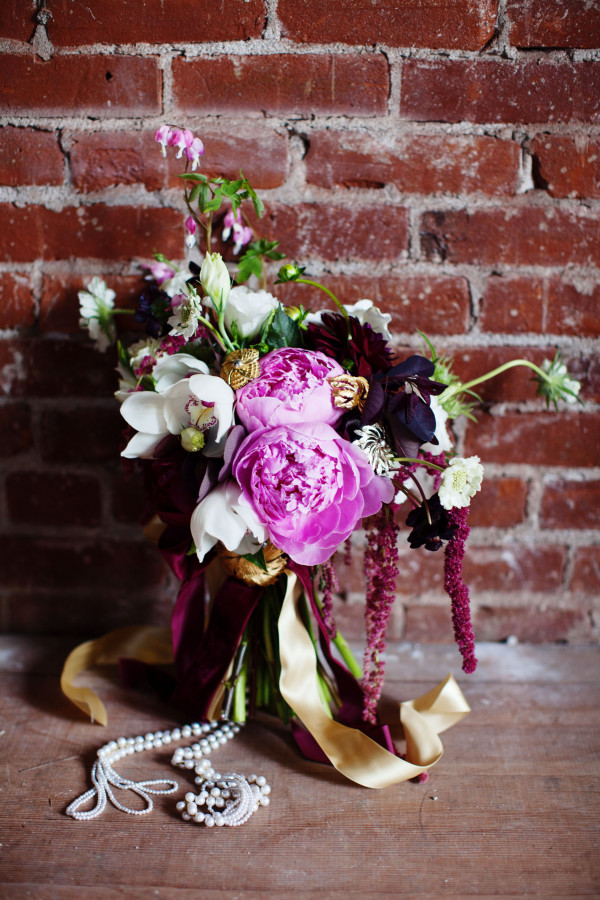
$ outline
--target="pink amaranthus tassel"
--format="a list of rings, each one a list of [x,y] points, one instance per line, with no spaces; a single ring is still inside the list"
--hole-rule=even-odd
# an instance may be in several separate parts
[[[444,587],[451,599],[452,619],[455,639],[463,659],[463,672],[470,673],[475,671],[477,664],[475,653],[474,635],[471,624],[469,593],[467,585],[463,582],[462,575],[466,541],[470,532],[467,522],[469,507],[451,509],[448,514],[448,518],[451,524],[457,527],[457,531],[447,544],[445,549],[444,580]]]
[[[365,555],[366,597],[366,622],[367,644],[364,655],[362,688],[364,695],[363,719],[373,724],[377,721],[376,708],[384,684],[384,663],[381,657],[386,648],[386,635],[387,625],[395,597],[396,578],[398,574],[398,558],[397,541],[399,529],[392,516],[383,510],[373,517],[368,533],[368,542]]]

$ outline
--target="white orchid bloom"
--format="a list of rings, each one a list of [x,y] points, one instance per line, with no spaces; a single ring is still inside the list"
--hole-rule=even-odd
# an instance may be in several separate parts
[[[427,452],[436,455],[446,452],[451,452],[453,448],[453,444],[447,428],[448,415],[441,405],[436,395],[430,395],[430,407],[435,417],[436,422],[435,435],[438,441],[437,445],[429,442],[421,446],[420,451]]]
[[[235,481],[230,480],[213,489],[196,507],[192,515],[190,526],[199,561],[203,560],[205,556],[219,540],[228,550],[241,555],[257,552],[268,537],[266,528],[260,524],[253,511],[249,506],[240,504],[241,490]]]
[[[245,284],[231,289],[225,312],[225,325],[229,333],[232,334],[232,323],[235,323],[238,337],[242,339],[252,339],[258,336],[263,326],[272,312],[279,306],[279,301],[266,290],[251,291]]]
[[[362,299],[351,305],[344,304],[344,308],[349,315],[358,319],[361,324],[369,324],[375,333],[381,334],[387,340],[391,340],[391,335],[387,326],[391,321],[391,315],[381,313],[371,300],[367,299]],[[314,313],[309,313],[304,320],[308,323],[321,324],[323,315],[326,314],[335,314],[337,311],[327,309]]]
[[[177,382],[189,375],[193,373],[209,374],[208,366],[202,361],[187,353],[176,353],[170,356],[164,354],[156,363],[153,370],[153,374],[156,389],[159,393],[163,393]]]
[[[450,460],[449,464],[442,474],[442,479],[439,489],[439,497],[442,507],[447,510],[469,506],[472,497],[480,490],[483,477],[483,467],[478,456],[463,458],[457,456]]]
[[[146,391],[135,392],[127,397],[122,404],[121,412],[126,422],[137,431],[121,455],[127,458],[152,458],[157,447],[168,434],[180,436],[184,430],[189,445],[190,428],[204,434],[203,454],[212,458],[222,454],[226,437],[233,423],[234,392],[221,377],[204,374],[197,374],[177,382],[162,393]]]

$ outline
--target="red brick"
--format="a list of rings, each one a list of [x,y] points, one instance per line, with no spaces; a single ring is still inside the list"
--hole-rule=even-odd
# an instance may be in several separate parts
[[[469,519],[469,525],[473,527],[486,527],[511,528],[523,522],[525,517],[527,496],[527,484],[521,479],[512,477],[492,478],[484,477],[481,491],[472,498]]]
[[[384,42],[387,46],[475,50],[482,49],[494,35],[497,13],[497,0],[455,0],[451,3],[424,4],[419,0],[405,0],[401,3],[389,0],[366,6],[362,0],[279,0],[278,15],[282,25],[282,35],[297,42],[318,43],[374,44]]]
[[[87,465],[100,462],[118,461],[120,450],[126,445],[123,439],[124,423],[115,400],[114,405],[95,405],[75,406],[69,410],[43,411],[40,431],[41,439],[40,454],[43,460],[64,465],[71,463]]]
[[[500,641],[514,635],[521,641],[538,643],[586,638],[590,639],[592,635],[590,624],[586,612],[579,609],[548,609],[545,605],[538,607],[533,606],[516,607],[494,607],[482,606],[474,611],[473,620],[476,639],[480,641]]]
[[[600,528],[600,481],[577,481],[562,480],[545,483],[541,509],[541,527],[546,528],[570,528],[579,529],[583,528],[596,529]]]
[[[600,445],[600,415],[589,413],[567,413],[550,411],[524,414],[512,413],[501,416],[480,415],[477,424],[469,423],[467,429],[465,455],[478,454],[484,463],[518,463],[542,466],[561,466],[586,467],[598,465],[597,449]]]
[[[6,492],[9,517],[12,522],[20,524],[35,524],[43,526],[98,526],[101,520],[101,497],[99,481],[92,476],[47,470],[43,472],[13,472],[6,477]]]
[[[9,273],[0,273],[0,329],[20,327],[31,327],[35,322],[35,313],[33,296],[28,276]]]
[[[417,121],[541,123],[578,120],[596,122],[600,117],[600,62],[511,61],[483,59],[479,60],[448,60],[440,61],[410,60],[402,64],[402,89],[400,111],[401,117]]]
[[[140,624],[166,626],[169,622],[173,601],[176,596],[176,588],[164,586],[161,581],[159,588],[153,586],[140,593],[135,593],[133,588],[126,593],[118,587],[95,590],[93,585],[89,584],[72,592],[65,591],[63,584],[47,590],[44,586],[21,590],[16,589],[6,593],[6,605],[9,632],[19,634],[28,633],[41,634],[71,634],[77,636],[72,643],[77,644],[81,635],[91,636],[104,634],[112,629]]]
[[[25,403],[17,402],[1,402],[0,407],[0,433],[3,437],[0,441],[0,457],[10,457],[29,450],[32,443],[30,413],[29,407]]]
[[[531,142],[530,148],[534,158],[538,180],[545,184],[545,189],[554,197],[568,197],[583,198],[600,196],[600,140],[585,135],[571,136],[539,134]]]
[[[280,240],[280,248],[289,258],[301,261],[311,256],[331,260],[350,258],[371,260],[398,259],[408,248],[408,212],[403,208],[387,206],[337,207],[327,204],[308,203],[291,206],[273,203],[269,205],[256,230],[263,237]]]
[[[467,326],[469,311],[469,288],[467,280],[461,277],[420,275],[404,276],[384,275],[380,277],[333,275],[327,273],[314,279],[330,289],[343,303],[352,304],[363,298],[371,299],[381,311],[392,315],[391,329],[393,333],[406,332],[413,334],[418,328],[429,334],[448,334],[463,333]],[[305,308],[318,309],[331,308],[333,302],[320,290],[307,285],[290,283],[275,289],[279,299],[287,305],[303,304]]]
[[[58,332],[65,334],[83,334],[80,325],[78,292],[86,289],[92,275],[83,276],[66,269],[59,272],[54,271],[43,275],[40,302],[40,330]],[[115,306],[133,308],[136,300],[143,289],[144,283],[142,276],[119,276],[107,275],[103,277],[108,286],[116,292]],[[119,316],[116,320],[118,326],[122,326],[128,331],[136,331],[139,327],[134,321],[132,316]]]
[[[161,87],[157,59],[128,56],[54,56],[50,61],[42,61],[36,56],[3,54],[0,58],[0,82],[5,86],[0,103],[0,114],[12,114],[36,116],[57,116],[75,113],[80,116],[109,117],[124,117],[143,114],[156,115],[160,113]]]
[[[18,128],[9,126],[0,129],[0,184],[12,186],[25,185],[62,184],[64,179],[63,168],[64,160],[55,134],[30,128]]]
[[[146,495],[141,478],[138,472],[126,473],[120,465],[112,480],[111,512],[116,522],[139,525],[146,508]]]
[[[289,168],[289,150],[287,133],[250,121],[242,121],[234,126],[213,128],[203,125],[198,130],[205,148],[205,153],[201,160],[200,170],[210,176],[220,176],[232,179],[239,178],[240,169],[255,189],[270,189],[281,185],[285,182]],[[170,187],[180,184],[180,179],[176,177],[184,170],[172,150],[168,157]]]
[[[540,367],[545,358],[554,358],[554,348],[543,349],[522,347],[481,347],[456,350],[450,354],[454,361],[453,370],[465,383],[486,373],[510,361],[520,358],[527,359]],[[537,384],[532,380],[533,374],[532,370],[525,366],[518,366],[476,386],[474,390],[480,396],[483,403],[506,402],[519,402],[535,399]],[[476,409],[474,414],[479,417]]]
[[[521,543],[503,546],[491,547],[478,547],[468,546],[464,566],[464,582],[470,587],[472,596],[485,591],[511,592],[525,590],[535,592],[553,591],[561,587],[562,583],[565,558],[565,548],[554,546],[548,547],[527,545]]]
[[[2,372],[5,392],[15,397],[49,397],[90,396],[110,397],[117,386],[117,377],[114,371],[116,360],[114,353],[101,354],[91,344],[64,340],[5,340],[0,342],[0,371]]]
[[[518,209],[476,209],[471,212],[464,210],[425,213],[422,219],[421,240],[425,259],[459,263],[490,265],[508,264],[521,265],[600,265],[600,220],[585,212],[578,213],[551,208],[525,207]]]
[[[412,642],[427,643],[447,643],[452,641],[453,630],[450,606],[450,600],[447,604],[438,606],[426,604],[407,605],[405,613],[405,629],[404,640]],[[457,656],[457,661],[460,662],[460,656]]]
[[[89,8],[79,4],[70,4],[67,9],[61,0],[46,0],[46,7],[53,13],[47,29],[51,42],[58,46],[73,46],[98,43],[107,44],[149,43],[158,44],[245,40],[261,37],[265,19],[264,0],[227,0],[227,4],[216,4],[209,0],[146,0],[141,4],[136,0],[106,0],[94,5],[94,15],[90,14]]]
[[[182,188],[182,180],[178,177],[185,169],[185,161],[177,160],[175,150],[169,150],[166,158],[162,156],[154,139],[154,132],[126,132],[79,133],[72,136],[70,155],[73,184],[80,192],[102,191],[113,185],[130,184],[144,184],[148,190],[158,190],[168,186]],[[198,130],[205,147],[205,154],[201,159],[200,170],[210,176],[237,178],[241,169],[256,189],[267,189],[281,185],[285,180],[289,166],[288,140],[286,135],[271,128],[246,123],[228,134],[203,127]]]
[[[0,38],[25,42],[30,40],[35,30],[35,22],[36,4],[23,2],[23,0],[4,0],[0,5]]]
[[[597,352],[592,349],[587,351],[587,355],[576,355],[578,351],[574,349],[572,356],[569,352],[563,352],[562,356],[570,374],[581,383],[579,396],[584,403],[600,401],[600,359]]]
[[[600,593],[600,546],[580,547],[576,552],[574,561],[573,572],[571,583],[571,590],[580,593],[596,596]]]
[[[589,291],[578,290],[576,286],[555,278],[491,276],[488,281],[480,308],[479,323],[484,330],[499,333],[527,333],[556,334],[594,337],[600,335],[600,285],[591,285]]]
[[[76,189],[83,192],[102,191],[111,186],[126,184],[144,184],[149,191],[157,191],[167,185],[167,159],[162,157],[154,141],[152,132],[114,132],[85,133],[74,135],[71,142],[70,153],[72,180]]]
[[[106,259],[130,259],[135,256],[150,259],[154,250],[159,249],[170,258],[179,258],[183,249],[183,215],[172,209],[106,206],[102,204],[82,207],[68,207],[58,212],[39,206],[19,208],[6,204],[0,207],[4,228],[0,236],[0,261],[32,261],[38,258],[47,260],[80,257]]]
[[[600,44],[600,10],[596,3],[574,3],[570,0],[530,0],[526,3],[521,0],[508,0],[507,15],[511,23],[510,34],[510,42],[515,46],[526,48],[598,48]]]
[[[362,134],[342,132],[312,133],[306,161],[308,181],[327,188],[338,187],[379,188],[393,183],[399,191],[410,193],[470,193],[479,191],[486,194],[512,195],[516,189],[520,150],[516,143],[483,136],[442,136],[407,135],[396,138],[392,144]]]
[[[378,53],[366,55],[296,55],[287,54],[191,59],[176,58],[173,62],[174,96],[177,107],[184,113],[200,115],[234,113],[283,114],[307,117],[313,114],[367,116],[386,114],[389,89],[389,69],[385,57]]]
[[[72,539],[36,538],[4,536],[2,540],[5,557],[3,568],[3,580],[6,587],[16,587],[22,590],[38,587],[46,589],[60,588],[66,585],[71,589],[79,588],[86,590],[93,586],[96,592],[105,589],[140,590],[160,584],[165,578],[165,567],[155,547],[144,542],[97,540],[87,543],[74,543]]]

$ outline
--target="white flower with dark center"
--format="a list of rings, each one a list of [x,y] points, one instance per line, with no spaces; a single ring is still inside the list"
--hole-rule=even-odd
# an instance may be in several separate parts
[[[344,308],[349,316],[356,318],[362,324],[369,324],[375,333],[382,335],[386,340],[390,340],[391,336],[388,327],[392,317],[388,314],[384,314],[368,299],[362,299],[351,305],[344,304]],[[305,319],[306,323],[321,324],[323,315],[336,313],[340,310],[325,309],[315,313],[309,313]]]
[[[188,287],[188,294],[179,294],[172,298],[173,315],[168,320],[168,324],[172,327],[171,336],[180,335],[190,340],[197,330],[200,323],[199,319],[203,314],[201,300],[197,293]]]
[[[447,510],[469,506],[472,497],[480,490],[483,477],[483,467],[478,456],[463,458],[457,456],[450,460],[448,467],[443,471],[439,491],[440,504]]]
[[[384,428],[379,424],[365,426],[356,431],[356,438],[352,443],[359,447],[366,455],[376,475],[387,476],[399,468],[395,455],[388,441]]]
[[[112,312],[116,295],[114,291],[108,288],[105,282],[95,275],[87,286],[87,291],[79,291],[78,296],[80,303],[80,327],[87,329],[90,335],[94,339],[99,350],[104,351],[116,340],[116,331]]]

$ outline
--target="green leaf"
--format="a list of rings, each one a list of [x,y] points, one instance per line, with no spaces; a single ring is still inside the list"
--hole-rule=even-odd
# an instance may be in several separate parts
[[[264,552],[262,548],[255,554],[246,554],[241,556],[256,566],[263,571],[268,572],[267,564],[264,556]]]
[[[205,205],[203,210],[205,213],[218,211],[220,209],[222,202],[222,195],[218,191],[213,198],[207,203]]]
[[[206,205],[210,202],[211,194],[210,189],[207,184],[199,184],[198,201],[198,207],[201,213],[204,213],[206,210]]]
[[[296,322],[291,319],[285,312],[280,304],[273,317],[265,340],[271,349],[277,349],[289,346],[302,346],[300,330]]]
[[[207,182],[208,180],[206,175],[194,173],[183,173],[176,176],[182,179],[191,181],[196,182]]]
[[[228,195],[238,194],[237,193],[245,182],[241,179],[234,181],[227,181],[223,183],[222,188],[223,192]]]
[[[197,199],[203,189],[206,187],[204,183],[199,182],[194,185],[191,191],[188,198],[189,202],[192,203]]]
[[[260,257],[253,255],[245,255],[240,259],[236,276],[236,281],[239,285],[245,283],[251,275],[255,275],[256,277],[260,278],[262,271],[262,266]]]

